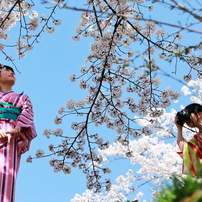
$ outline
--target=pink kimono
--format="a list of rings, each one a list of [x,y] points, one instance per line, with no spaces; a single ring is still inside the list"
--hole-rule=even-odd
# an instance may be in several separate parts
[[[32,105],[28,96],[26,95],[19,95],[12,91],[4,93],[0,91],[0,105],[3,103],[8,103],[13,105],[20,109],[20,115],[18,115],[16,121],[8,118],[0,118],[0,129],[8,132],[16,126],[24,127],[20,136],[16,138],[9,135],[8,140],[0,140],[0,202],[14,202],[15,194],[15,184],[18,171],[20,162],[21,154],[22,154],[29,150],[31,140],[36,137],[36,133],[34,124],[33,120],[33,116]],[[4,113],[0,111],[0,114]]]

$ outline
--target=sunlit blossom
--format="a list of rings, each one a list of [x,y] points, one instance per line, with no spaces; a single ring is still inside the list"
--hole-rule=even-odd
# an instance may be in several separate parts
[[[36,157],[38,158],[42,158],[43,157],[45,152],[43,151],[45,150],[39,149],[36,151]]]

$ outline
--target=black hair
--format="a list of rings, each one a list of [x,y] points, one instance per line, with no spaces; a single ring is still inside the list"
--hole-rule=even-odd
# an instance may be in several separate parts
[[[0,70],[4,68],[7,70],[11,70],[15,75],[15,73],[12,67],[11,67],[7,65],[0,64]]]
[[[193,113],[197,115],[199,112],[202,112],[202,105],[196,103],[192,103],[194,104],[191,104],[185,107],[185,110],[189,112],[189,113]]]
[[[178,118],[177,124],[182,125],[191,119],[191,113],[193,113],[197,116],[198,113],[202,112],[202,106],[200,104],[194,103],[192,104],[191,104],[187,106],[182,110],[176,114],[177,120]]]

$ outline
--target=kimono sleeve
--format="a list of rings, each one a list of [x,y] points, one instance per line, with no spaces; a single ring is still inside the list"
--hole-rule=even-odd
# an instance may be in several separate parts
[[[176,144],[176,152],[181,156],[179,157],[183,158],[183,150],[180,149],[178,144]],[[184,139],[184,141],[185,141],[185,140]],[[184,145],[183,146],[184,148]]]
[[[23,94],[20,105],[22,106],[21,109],[22,110],[20,115],[18,117],[16,121],[16,126],[24,127],[23,128],[23,133],[25,133],[28,139],[31,140],[35,138],[37,136],[35,127],[34,122],[34,118],[33,107],[31,102],[28,96],[24,95]]]

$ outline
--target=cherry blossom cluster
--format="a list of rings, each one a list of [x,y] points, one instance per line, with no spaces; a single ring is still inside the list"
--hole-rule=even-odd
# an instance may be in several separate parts
[[[93,42],[90,46],[90,53],[86,59],[85,64],[80,67],[80,75],[70,75],[71,82],[78,82],[79,88],[88,92],[86,97],[79,100],[71,99],[67,101],[66,105],[59,108],[58,114],[54,119],[56,126],[65,123],[65,117],[71,115],[74,119],[70,125],[72,132],[65,133],[62,128],[52,129],[46,129],[43,134],[49,139],[52,135],[61,139],[61,143],[57,145],[52,144],[48,146],[50,153],[46,154],[40,148],[36,153],[36,158],[55,156],[49,161],[55,173],[62,171],[66,174],[70,174],[72,168],[81,169],[86,176],[86,185],[89,190],[83,196],[77,195],[73,200],[77,201],[81,199],[89,200],[89,196],[92,200],[106,200],[99,193],[105,190],[107,199],[117,200],[118,196],[125,201],[125,195],[137,190],[130,184],[137,180],[141,185],[152,180],[156,186],[162,184],[164,179],[174,174],[180,174],[181,158],[175,153],[174,132],[173,121],[176,111],[166,112],[166,108],[179,98],[180,93],[175,91],[172,86],[163,88],[161,85],[162,79],[156,75],[164,68],[158,63],[157,58],[170,63],[176,62],[174,73],[177,73],[177,63],[179,62],[195,72],[201,77],[201,42],[194,44],[183,41],[183,34],[184,26],[179,25],[177,31],[166,30],[157,24],[155,20],[145,18],[150,14],[155,11],[155,4],[163,4],[185,12],[192,16],[190,25],[186,27],[191,32],[190,26],[198,19],[201,24],[198,8],[195,13],[185,7],[173,0],[167,2],[161,1],[153,1],[154,6],[148,5],[151,1],[137,0],[129,1],[95,0],[86,2],[87,8],[81,15],[79,25],[76,29],[76,35],[72,38],[77,42],[82,37],[90,37]],[[123,187],[124,193],[114,189],[110,179],[102,180],[103,174],[108,174],[112,171],[106,164],[111,161],[115,157],[130,159],[131,165],[139,163],[140,167],[136,172],[137,176],[127,179],[129,183],[118,185]],[[191,71],[183,74],[183,79],[193,86]],[[101,134],[94,126],[107,128],[107,134],[111,137]],[[187,95],[191,93],[187,85],[182,89]],[[190,133],[186,131],[185,137],[189,137]],[[135,198],[139,198],[143,195],[139,193]],[[28,161],[32,162],[32,157],[28,157]],[[196,97],[192,97],[192,101],[196,100]],[[117,136],[112,136],[114,131]],[[164,22],[158,22],[161,26]],[[198,33],[196,29],[191,31]]]
[[[133,182],[135,181],[135,177],[133,172],[131,169],[126,173],[126,177],[122,175],[117,178],[116,180],[116,184],[111,185],[111,189],[106,191],[106,195],[102,196],[104,195],[100,193],[95,194],[90,190],[86,190],[86,192],[81,195],[77,194],[76,193],[73,199],[71,199],[71,202],[89,201],[104,202],[109,202],[126,201],[127,199],[127,195],[134,191]],[[142,196],[143,198],[143,193],[139,191],[134,199],[135,200],[139,200]]]
[[[50,160],[50,164],[53,168],[54,172],[58,172],[62,171],[66,174],[71,174],[71,169],[76,167],[82,170],[85,175],[87,179],[87,183],[86,185],[88,189],[92,189],[96,192],[100,192],[104,184],[107,189],[110,189],[111,185],[110,179],[105,180],[105,183],[98,182],[102,174],[110,173],[112,171],[107,167],[103,167],[99,166],[102,162],[102,157],[99,155],[97,155],[93,147],[96,143],[102,149],[109,147],[109,142],[103,142],[103,139],[98,137],[98,134],[88,135],[84,130],[78,134],[76,138],[74,137],[68,137],[63,135],[63,130],[60,127],[54,130],[46,129],[43,134],[48,138],[52,135],[58,137],[63,137],[61,144],[57,145],[49,144],[49,151],[52,153],[44,156],[56,155],[59,158],[54,158]],[[76,123],[72,123],[72,127],[76,130],[83,130]],[[87,150],[85,145],[87,141],[89,141],[90,147],[90,152]],[[36,153],[36,158],[40,158],[39,152],[42,153],[40,149]],[[31,162],[32,157],[28,157],[27,162]]]
[[[121,190],[128,188],[129,183],[131,187],[130,194],[137,195],[135,199],[140,199],[138,191],[138,188],[149,182],[153,182],[154,186],[152,189],[154,195],[157,191],[157,189],[162,183],[163,185],[165,179],[169,179],[174,174],[181,175],[181,168],[182,160],[176,152],[177,150],[176,142],[171,140],[175,138],[177,129],[174,123],[174,118],[177,112],[175,109],[171,109],[170,113],[165,111],[162,116],[156,117],[152,117],[149,115],[143,118],[136,116],[133,118],[138,121],[138,125],[149,128],[152,132],[149,136],[144,135],[137,139],[133,139],[123,142],[123,139],[119,138],[105,150],[99,149],[98,150],[103,159],[102,163],[103,165],[111,162],[119,157],[121,159],[125,158],[130,160],[131,165],[139,165],[140,169],[136,170],[136,174],[124,181],[125,186]],[[128,193],[122,196],[119,195],[120,189],[112,189],[108,192],[102,192],[102,194],[95,194],[87,189],[82,195],[76,194],[72,200],[72,202],[77,201],[80,199],[87,200],[99,199],[101,201],[116,201],[113,196],[119,197],[124,200],[128,199]],[[201,82],[201,78],[190,81],[181,89],[185,96],[189,96],[191,102],[202,104],[201,97],[202,87]],[[184,127],[183,134],[184,137],[187,141],[193,137],[193,132],[185,128]],[[111,187],[117,186],[118,185],[112,184]],[[141,201],[146,201],[142,199]],[[141,194],[142,198],[143,194]]]
[[[183,86],[181,89],[185,96],[189,96],[191,101],[194,103],[202,104],[202,79],[200,75],[199,74],[199,78],[196,80],[190,80],[187,84],[187,86]]]
[[[4,43],[0,43],[0,51],[5,55],[7,60],[13,61],[12,56],[8,56],[8,55],[5,49],[8,47],[16,47],[16,52],[19,58],[25,58],[25,52],[34,49],[34,43],[39,43],[38,39],[42,32],[45,31],[48,33],[53,33],[55,29],[54,25],[60,25],[62,20],[58,20],[53,17],[54,12],[57,7],[57,5],[52,8],[48,16],[43,15],[39,16],[38,12],[33,10],[35,5],[34,1],[18,0],[2,0],[0,3],[0,39],[7,40],[12,37],[12,42],[14,36],[10,37],[8,33],[10,29],[11,29],[15,26],[19,26],[19,33],[14,40],[16,40],[16,44],[5,45]]]
[[[146,66],[149,66],[153,71],[159,68],[155,61],[155,59],[150,57],[156,52],[160,59],[163,59],[167,61],[171,61],[175,59],[187,63],[190,68],[192,68],[198,72],[201,72],[200,68],[201,64],[201,54],[197,54],[196,50],[201,50],[201,41],[197,44],[183,45],[182,41],[183,37],[181,30],[185,27],[173,33],[168,33],[164,28],[158,27],[155,21],[144,19],[148,12],[144,10],[140,10],[141,7],[147,8],[146,10],[151,7],[150,5],[146,6],[148,2],[142,1],[133,1],[132,5],[130,1],[103,1],[97,0],[92,4],[88,2],[90,6],[92,6],[94,10],[97,9],[97,12],[104,12],[101,14],[95,14],[87,11],[81,14],[81,19],[76,30],[77,35],[72,38],[76,41],[79,41],[80,37],[92,37],[95,41],[95,43],[91,45],[91,53],[87,59],[87,62],[93,63],[98,60],[105,60],[105,58],[108,53],[108,49],[110,46],[110,57],[108,56],[110,62],[107,63],[104,68],[111,68],[112,64],[122,61],[124,66],[130,66],[132,61],[130,53],[127,53],[123,47],[130,47],[133,43],[137,43],[141,41],[146,41],[145,47],[144,55],[150,55],[144,60],[148,60]],[[195,18],[199,19],[198,15],[200,11],[197,7],[194,7],[197,14],[191,12],[194,18],[190,25],[202,22],[194,22]],[[171,1],[165,4],[171,8],[177,8],[183,10],[181,6],[178,8],[178,5],[172,5],[176,1]],[[188,11],[193,9],[193,4],[191,7],[188,3],[189,8],[186,9],[186,13],[191,14]],[[134,58],[140,56],[138,52],[135,55],[133,50]],[[165,3],[162,1],[157,1],[160,3]],[[153,5],[151,10],[155,9]],[[191,77],[188,72],[188,77]],[[151,16],[152,12],[149,13]]]

